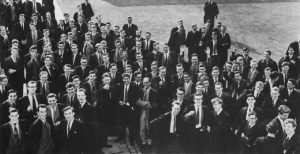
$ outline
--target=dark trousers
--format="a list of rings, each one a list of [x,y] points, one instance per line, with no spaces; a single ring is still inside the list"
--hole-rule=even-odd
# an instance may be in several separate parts
[[[139,136],[138,132],[139,128],[139,117],[137,111],[132,110],[129,108],[123,108],[121,109],[120,120],[121,120],[120,122],[122,129],[120,136],[121,138],[125,138],[126,128],[127,127],[128,127],[129,133],[129,140],[130,142],[134,142]]]

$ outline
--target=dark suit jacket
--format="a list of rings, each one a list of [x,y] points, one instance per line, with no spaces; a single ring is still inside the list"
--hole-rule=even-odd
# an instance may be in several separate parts
[[[72,63],[71,64],[73,67],[74,68],[78,66],[80,66],[80,61],[82,56],[78,53],[77,52],[75,59],[75,61],[72,57]],[[73,57],[73,55],[71,56]]]
[[[136,31],[138,30],[138,26],[134,25],[136,24],[131,24],[131,27],[129,28],[128,24],[124,24],[123,27],[123,29],[126,33],[126,37],[130,37],[131,35],[131,38],[135,38],[136,36]]]
[[[34,44],[32,36],[32,31],[29,31],[26,36],[27,44],[26,42],[27,46],[26,49],[29,49],[33,44],[34,46],[33,42]],[[43,36],[42,32],[39,30],[37,30],[36,43],[35,45],[37,45],[38,40],[40,40]],[[38,53],[42,53],[42,51],[38,51]]]
[[[182,35],[180,35],[179,31],[178,33],[179,28],[177,27],[173,27],[175,28],[172,28],[170,35],[169,42],[168,40],[168,44],[170,47],[170,51],[174,52],[178,54],[179,54],[180,45],[184,45],[186,42],[186,32],[183,26],[182,31]]]
[[[36,119],[31,125],[29,129],[29,152],[33,154],[37,154],[38,150],[40,147],[40,140],[42,136],[42,128],[43,123],[40,119]],[[48,117],[47,116],[46,120],[50,126],[50,137],[54,142],[55,140],[55,131],[54,126],[51,119]]]
[[[136,95],[138,92],[138,88],[133,84],[131,82],[127,93],[127,102],[130,104],[128,105],[130,106],[124,105],[121,107],[124,108],[126,112],[132,113],[133,112],[137,112],[137,107],[136,102],[138,99],[138,95]],[[117,87],[117,94],[118,100],[117,98],[117,103],[119,103],[119,101],[124,101],[124,84],[122,84]]]
[[[141,73],[142,71],[143,76],[144,75],[151,69],[149,69],[149,65],[147,61],[145,60],[143,60],[142,64],[143,62],[143,66],[142,70],[141,67],[137,61],[134,62],[132,66],[133,70],[133,72],[137,71],[138,69]]]
[[[219,14],[219,10],[216,2],[211,2],[213,3],[207,2],[206,1],[204,8],[204,16],[207,17],[213,17],[213,18]]]
[[[300,140],[299,135],[298,137],[295,133],[289,140],[286,138],[284,139],[283,148],[285,151],[286,149],[286,154],[295,154],[300,152],[299,149],[300,151],[299,142],[300,144]]]
[[[29,3],[24,2],[23,5],[25,15],[26,19],[26,21],[30,21],[30,16],[31,18],[32,13],[34,13],[33,2],[29,1],[27,2]],[[36,8],[38,15],[39,16],[43,15],[43,10],[42,5],[38,2],[36,2]]]
[[[10,107],[14,107],[15,109],[16,105],[17,104],[11,105],[10,104],[7,100],[3,102],[0,104],[0,126],[10,121],[9,116],[9,109]]]
[[[147,39],[145,39],[145,41],[144,39],[142,43],[142,47],[144,50],[143,49],[144,53],[142,53],[145,58],[149,53],[151,53],[153,50],[153,46],[155,42],[156,41],[150,40],[148,42],[148,47],[146,47]]]
[[[186,45],[191,53],[198,53],[199,48],[200,48],[199,44],[201,37],[201,33],[198,31],[192,32],[194,31],[189,31],[187,35],[186,41]]]
[[[158,76],[157,76],[153,78],[151,83],[151,87],[152,87],[157,90],[157,97],[161,99],[158,99],[158,105],[160,109],[164,108],[168,107],[167,101],[168,102],[170,100],[171,96],[172,89],[171,88],[171,79],[166,76],[165,79],[165,83],[163,85],[159,85],[159,82],[163,80]]]
[[[278,140],[282,145],[284,141],[284,139],[286,136],[285,132],[284,134],[284,129],[281,124],[279,119],[278,116],[276,117],[270,122],[274,123],[276,128],[277,132],[275,136],[276,140]]]
[[[44,96],[46,98],[49,93],[57,93],[57,88],[55,86],[57,85],[53,83],[54,82],[48,81],[46,83],[46,88]],[[41,96],[42,94],[42,90],[43,86],[41,82],[42,81],[37,81],[37,87],[36,92],[40,94]]]
[[[251,151],[254,150],[253,147],[254,141],[259,137],[266,135],[266,131],[265,130],[264,125],[261,124],[257,122],[255,125],[250,128],[249,125],[250,124],[246,121],[245,121],[243,122],[242,122],[238,129],[237,135],[240,136],[241,136],[242,133],[244,133],[245,137],[241,137],[242,144],[247,147],[249,147]]]
[[[162,56],[160,64],[161,62],[161,66],[165,66],[167,69],[167,74],[170,75],[174,74],[175,72],[176,67],[175,69],[178,60],[173,52],[169,51],[169,53],[167,61],[165,60],[166,58],[164,53],[163,52]]]
[[[277,154],[282,154],[283,152],[283,148],[281,143],[279,142],[274,138],[267,136],[263,137],[260,137],[255,140],[254,144],[255,152],[258,154],[264,154],[268,153]]]
[[[1,154],[5,154],[7,149],[9,146],[9,144],[11,136],[11,125],[10,123],[6,123],[0,127],[0,152]],[[20,145],[26,149],[28,146],[28,135],[29,123],[25,120],[19,120],[19,124],[21,135],[22,133],[21,143]]]
[[[288,90],[286,89],[282,89],[280,92],[280,96],[279,96],[286,104],[291,110],[290,117],[292,118],[296,118],[296,117],[300,112],[299,107],[300,107],[298,102],[299,102],[300,95],[297,91],[293,90],[292,91],[292,92],[289,97],[288,92]]]
[[[29,121],[29,122],[33,122],[35,118],[34,119],[34,114],[35,116],[37,111],[27,111],[27,109],[30,104],[30,102],[28,96],[24,96],[20,98],[19,98],[16,103],[16,106],[19,111],[20,117],[21,119],[25,119]],[[36,94],[36,98],[38,102],[36,103],[41,104],[47,104],[45,99],[46,98],[38,94]]]
[[[74,74],[79,76],[81,81],[82,81],[83,83],[88,76],[90,70],[91,72],[92,68],[89,66],[87,66],[84,71],[84,73],[82,68],[80,65],[76,67],[74,71]]]
[[[91,128],[91,124],[95,118],[95,111],[93,107],[91,106],[89,102],[86,102],[81,109],[80,105],[81,107],[80,103],[79,106],[75,115],[75,117],[87,124],[88,129]]]
[[[75,93],[74,98],[74,100],[69,100],[69,98],[67,94],[65,94],[61,97],[61,101],[60,102],[65,106],[71,106],[76,109],[74,110],[76,111],[79,106],[79,102]]]
[[[17,88],[15,87],[13,86],[21,86],[19,85],[15,85],[18,83],[23,83],[24,79],[24,67],[23,60],[19,58],[20,59],[17,59],[16,63],[14,63],[11,57],[7,57],[4,61],[3,63],[3,67],[6,75],[7,75],[9,80],[11,81],[15,81],[13,82],[12,82],[11,86],[13,87],[11,88]],[[8,73],[9,69],[13,69],[17,71],[16,72],[11,74]]]
[[[162,66],[161,65],[162,60],[163,56],[164,55],[160,52],[157,52],[157,54],[155,54],[152,52],[150,52],[146,57],[146,61],[149,62],[150,65],[153,61],[156,61],[158,63],[158,67]]]
[[[202,129],[206,130],[207,128],[207,126],[212,126],[213,122],[212,124],[212,116],[213,116],[211,112],[208,107],[207,107],[203,105],[202,106],[202,121],[201,125],[202,124],[201,128],[198,128],[199,129],[203,128]],[[196,118],[200,118],[196,116],[196,114],[195,105],[193,104],[189,104],[191,105],[186,106],[183,112],[183,115],[185,115],[189,113],[190,111],[194,111],[195,113],[195,115],[190,117],[189,118],[187,122],[187,123],[192,131],[193,130],[195,129],[196,122]]]
[[[92,8],[90,3],[85,4],[87,3],[82,3],[81,5],[83,12],[84,17],[89,18],[90,18],[94,16],[94,12]]]
[[[236,113],[239,112],[236,109],[236,103],[235,99],[231,97],[228,93],[225,93],[223,92],[220,98],[223,100],[223,108],[230,116],[230,118],[234,118]],[[217,97],[216,93],[215,93],[211,95],[211,99],[212,99]]]
[[[47,68],[45,67],[47,66],[42,66],[40,69],[40,73],[42,71],[46,71],[48,74],[48,81],[53,81],[53,82],[57,81],[57,78],[59,73],[57,69],[55,68],[57,67],[51,66],[50,67],[50,74]]]
[[[258,65],[257,70],[262,74],[264,73],[264,69],[267,67],[270,67],[272,71],[278,71],[278,66],[276,62],[270,58],[268,61],[265,59],[261,59],[258,63]]]
[[[265,98],[265,100],[262,105],[263,112],[265,113],[265,116],[267,120],[270,120],[276,117],[277,115],[278,107],[281,105],[285,105],[285,104],[279,97],[274,107],[273,103],[272,98],[269,96]]]
[[[239,112],[235,118],[235,125],[234,123],[235,128],[239,128],[241,125],[242,124],[247,121],[246,119],[248,107],[243,107]],[[255,116],[257,116],[259,121],[262,120],[263,116],[263,111],[262,109],[258,107],[254,107],[253,109],[254,113],[255,111],[257,115]]]
[[[87,143],[87,138],[86,134],[87,132],[84,123],[76,119],[74,119],[70,130],[68,134],[67,133],[67,127],[68,123],[66,120],[62,120],[59,126],[58,127],[58,131],[59,137],[58,141],[59,151],[64,152],[75,154],[79,154],[84,153],[88,150],[86,149]]]
[[[0,92],[0,101],[1,103],[6,100],[7,100],[8,96],[7,92],[12,88],[8,85],[6,86],[5,87],[5,91],[1,92],[3,93]]]

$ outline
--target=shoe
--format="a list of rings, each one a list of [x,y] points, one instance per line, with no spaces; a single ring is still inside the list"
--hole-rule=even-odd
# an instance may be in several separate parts
[[[103,145],[103,147],[109,148],[113,146],[111,145],[106,143],[106,144]]]

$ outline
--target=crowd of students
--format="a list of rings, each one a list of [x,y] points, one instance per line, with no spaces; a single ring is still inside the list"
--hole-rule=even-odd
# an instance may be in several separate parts
[[[148,148],[153,149],[158,153],[257,153],[288,154],[299,153],[299,129],[298,125],[300,117],[300,76],[299,41],[292,42],[283,53],[283,57],[277,62],[272,59],[272,52],[268,50],[263,52],[263,59],[252,58],[249,49],[245,48],[241,51],[235,46],[232,51],[230,35],[226,31],[226,26],[218,21],[215,28],[214,23],[219,11],[216,3],[210,0],[205,5],[204,27],[198,28],[195,23],[187,33],[182,20],[177,21],[179,26],[172,28],[168,42],[161,44],[151,39],[151,32],[145,32],[145,39],[141,30],[134,23],[132,17],[128,17],[128,22],[122,26],[116,25],[112,28],[110,22],[103,23],[101,15],[96,16],[96,21],[91,20],[95,13],[87,0],[77,6],[77,10],[71,19],[69,14],[65,13],[64,18],[56,22],[53,1],[47,0],[41,2],[31,1],[11,0],[7,2],[0,1],[0,59],[1,63],[0,82],[0,154],[45,154],[58,153],[65,154],[102,153],[102,147],[111,147],[107,142],[108,136],[118,136],[117,142],[125,140],[127,127],[130,145],[136,144],[144,150]]]

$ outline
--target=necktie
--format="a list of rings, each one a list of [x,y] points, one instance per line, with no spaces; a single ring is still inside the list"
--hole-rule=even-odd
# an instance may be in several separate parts
[[[13,126],[13,130],[14,136],[16,140],[17,143],[17,145],[20,139],[19,134],[17,127],[17,123],[14,123]]]
[[[36,35],[34,31],[32,37],[33,44],[37,43],[36,42]]]
[[[128,26],[129,30],[131,28],[131,24],[129,24]]]
[[[42,95],[45,96],[46,92],[46,83],[42,83]]]
[[[176,116],[172,115],[171,117],[170,128],[170,133],[175,133],[176,131]]]
[[[198,125],[200,121],[199,116],[199,108],[200,107],[196,106],[196,115],[195,119],[196,121],[195,122],[197,128],[197,124]]]
[[[124,94],[124,103],[128,102],[127,101],[128,87],[129,86],[125,85],[125,87],[124,91],[125,89]]]
[[[31,94],[32,100],[32,106],[33,112],[36,112],[36,104],[35,97],[32,95]]]
[[[146,43],[146,51],[150,50],[149,49],[149,40],[147,40]]]
[[[21,25],[23,31],[24,29],[24,23],[22,21]]]
[[[72,122],[68,122],[67,127],[67,136],[69,136],[69,133],[71,129],[71,124],[70,123]]]
[[[34,3],[33,10],[35,13],[36,11],[36,3]]]

